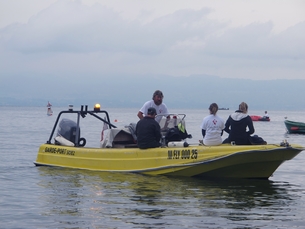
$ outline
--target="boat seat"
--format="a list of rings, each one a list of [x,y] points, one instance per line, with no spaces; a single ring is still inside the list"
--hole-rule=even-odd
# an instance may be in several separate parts
[[[136,145],[134,139],[132,135],[124,131],[120,131],[114,138],[112,143],[112,147],[115,148],[132,148],[137,147],[137,143]]]
[[[136,142],[134,138],[130,132],[128,128],[118,129],[119,128],[116,128],[112,129],[107,129],[104,131],[103,132],[102,139],[100,145],[101,148],[121,148],[134,147],[136,146]]]

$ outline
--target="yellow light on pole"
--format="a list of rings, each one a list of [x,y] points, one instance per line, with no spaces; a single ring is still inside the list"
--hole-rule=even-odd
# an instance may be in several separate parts
[[[100,106],[101,108],[100,103],[99,105],[98,103],[94,105],[94,111],[100,111]]]

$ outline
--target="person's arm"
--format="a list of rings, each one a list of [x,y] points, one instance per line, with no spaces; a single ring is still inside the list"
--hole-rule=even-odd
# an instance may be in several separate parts
[[[143,119],[144,117],[142,112],[140,110],[137,115],[139,118],[139,119]]]
[[[143,119],[144,117],[147,113],[148,108],[152,106],[151,103],[151,101],[146,101],[148,102],[145,102],[141,108],[139,110],[137,116],[140,118],[138,119]]]
[[[205,137],[206,131],[207,130],[202,129],[202,133],[203,139]]]
[[[169,114],[166,118],[166,120],[163,128],[161,129],[167,129],[168,125],[170,121],[170,116]]]
[[[162,113],[165,118],[166,116],[166,120],[163,128],[161,129],[167,129],[169,123],[171,118],[170,119],[170,115],[167,107],[164,103],[160,106],[164,106],[162,107],[163,111]]]
[[[225,125],[224,121],[221,119],[220,118],[221,122],[221,127],[219,128],[223,129],[221,131],[221,136],[223,136]]]
[[[229,135],[230,133],[230,121],[231,117],[229,117],[226,122],[225,125],[224,131],[228,133]]]
[[[255,131],[253,124],[253,122],[250,116],[248,116],[248,125],[249,131],[246,133],[249,135],[253,134]]]

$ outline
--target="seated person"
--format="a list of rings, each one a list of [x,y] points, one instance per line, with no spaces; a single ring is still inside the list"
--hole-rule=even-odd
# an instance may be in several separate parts
[[[224,127],[225,127],[223,119],[221,118],[216,114],[218,110],[218,106],[216,103],[212,103],[209,108],[210,115],[209,115],[204,118],[201,126],[202,130],[203,140],[204,145],[210,146],[223,144],[222,143],[222,138],[221,138],[223,131]]]
[[[139,121],[138,122],[136,126],[136,130],[135,134],[137,135],[137,143],[139,148],[142,149],[161,147],[160,141],[161,139],[161,132],[159,123],[155,120],[155,118],[157,114],[156,109],[152,107],[150,107],[149,109],[148,107],[147,115],[145,116]]]
[[[251,117],[247,114],[248,110],[248,105],[244,102],[243,102],[239,105],[239,109],[234,112],[234,113],[230,115],[225,124],[225,129],[223,130],[229,134],[228,138],[223,141],[223,143],[228,143],[235,142],[236,145],[249,145],[251,144],[250,139],[250,135],[254,133],[254,128],[253,123]],[[247,130],[248,127],[248,132]]]
[[[265,113],[263,117],[265,119],[269,119],[269,116],[266,110]]]

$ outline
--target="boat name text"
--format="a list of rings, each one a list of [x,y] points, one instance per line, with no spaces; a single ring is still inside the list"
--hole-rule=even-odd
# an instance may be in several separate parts
[[[73,156],[75,155],[75,151],[71,150],[69,150],[61,148],[50,147],[46,147],[45,150],[46,153],[51,153],[65,155],[69,155]]]
[[[193,150],[187,149],[183,149],[185,150],[168,150],[168,159],[197,159],[198,153],[197,154],[197,149],[191,149]]]

